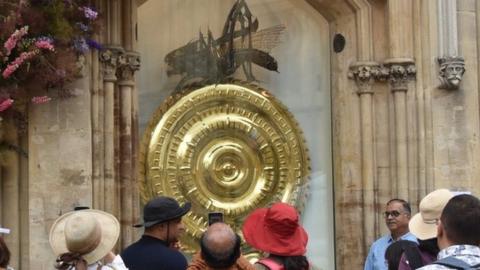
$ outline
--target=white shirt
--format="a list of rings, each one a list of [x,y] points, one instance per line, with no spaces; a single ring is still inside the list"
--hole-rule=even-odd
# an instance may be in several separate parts
[[[120,255],[116,255],[116,256],[112,262],[107,264],[103,265],[99,262],[98,262],[88,265],[88,270],[98,270],[100,265],[103,266],[99,269],[104,270],[113,270],[111,269],[118,270],[128,270],[128,269],[124,263]],[[75,269],[74,267],[72,270]]]

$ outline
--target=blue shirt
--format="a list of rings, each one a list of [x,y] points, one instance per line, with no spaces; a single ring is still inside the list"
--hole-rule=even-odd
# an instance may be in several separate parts
[[[374,242],[371,247],[365,263],[364,270],[388,270],[386,259],[385,261],[385,252],[388,246],[394,242],[393,238],[389,235],[385,235]],[[401,236],[399,240],[405,240],[412,241],[418,243],[417,239],[414,235],[409,232]]]

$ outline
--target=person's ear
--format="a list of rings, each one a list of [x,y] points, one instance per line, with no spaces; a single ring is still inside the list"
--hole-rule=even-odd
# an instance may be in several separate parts
[[[445,233],[443,225],[440,220],[438,220],[437,227],[437,239],[444,236],[444,232]]]

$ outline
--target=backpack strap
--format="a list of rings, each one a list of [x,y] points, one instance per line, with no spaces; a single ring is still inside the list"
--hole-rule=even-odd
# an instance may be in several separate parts
[[[437,264],[441,265],[455,269],[462,270],[475,269],[474,267],[478,266],[479,265],[472,266],[465,262],[452,256],[449,256],[437,261],[433,262],[433,264]]]
[[[272,259],[267,257],[267,258],[260,259],[257,263],[262,265],[266,267],[271,270],[282,270],[284,269],[283,265]]]

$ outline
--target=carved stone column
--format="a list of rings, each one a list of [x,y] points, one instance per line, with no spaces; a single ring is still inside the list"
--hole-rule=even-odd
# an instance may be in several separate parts
[[[406,57],[413,57],[413,0],[388,0],[387,5],[388,26],[389,54],[391,58]]]
[[[384,64],[389,73],[388,78],[393,98],[394,120],[393,126],[391,126],[390,141],[395,146],[390,149],[394,149],[392,164],[391,169],[391,180],[390,184],[391,196],[409,200],[409,182],[414,180],[413,177],[409,177],[409,168],[408,164],[409,158],[407,119],[409,119],[408,114],[413,108],[407,108],[407,99],[408,81],[411,76],[409,72],[413,65],[414,49],[413,0],[388,0],[387,4],[388,24],[389,55],[390,59],[386,60]],[[412,195],[412,199],[416,197]]]
[[[439,66],[439,74],[440,84],[439,88],[454,90],[458,89],[464,73],[465,71],[465,63],[463,57],[459,56],[457,22],[457,0],[438,0],[438,21],[439,53],[440,57],[437,59]]]
[[[360,117],[362,157],[362,177],[363,199],[363,204],[362,208],[363,214],[363,235],[365,239],[364,244],[366,245],[374,241],[375,235],[375,220],[370,213],[375,213],[375,158],[374,135],[374,114],[373,91],[372,86],[376,78],[380,73],[380,67],[378,63],[374,62],[358,62],[350,67],[349,78],[355,80],[357,86],[357,90],[360,100]],[[364,247],[368,250],[367,246]]]
[[[104,99],[104,165],[104,183],[103,190],[99,190],[98,192],[103,192],[104,204],[104,210],[110,213],[117,214],[115,175],[115,149],[114,144],[115,140],[114,113],[114,92],[117,79],[116,73],[120,56],[125,52],[122,48],[113,46],[107,48],[100,56],[100,61],[102,62]]]
[[[138,70],[140,66],[140,58],[138,53],[134,52],[127,52],[119,57],[117,75],[119,79],[120,95],[120,172],[121,216],[122,229],[121,238],[121,246],[123,247],[134,240],[134,234],[132,230],[132,226],[138,217],[134,216],[135,212],[134,209],[138,203],[134,199],[137,192],[136,181],[134,181],[134,176],[132,154],[133,147],[132,142],[132,95],[135,84],[134,79],[134,72]]]
[[[409,81],[415,78],[416,71],[413,59],[400,58],[388,59],[384,64],[388,71],[388,77],[393,95],[394,101],[394,116],[395,120],[393,136],[394,136],[395,154],[395,177],[392,179],[395,181],[392,186],[394,193],[400,198],[408,200],[410,187],[414,188],[413,179],[409,179],[408,174],[408,144],[407,131],[408,127],[407,122],[407,94]]]
[[[5,227],[11,229],[10,234],[4,239],[9,248],[11,253],[11,258],[10,265],[16,268],[20,267],[20,240],[22,236],[20,233],[20,191],[19,189],[21,180],[19,171],[20,159],[19,153],[13,149],[4,148],[1,157],[3,160],[0,173],[0,204],[2,209],[0,212],[1,216],[0,219],[2,227]],[[10,121],[2,120],[3,138],[4,142],[12,146],[19,146],[19,141],[18,134],[16,126]]]
[[[104,103],[103,79],[101,79],[102,75],[100,71],[101,70],[99,52],[96,50],[91,52],[91,76],[92,74],[91,83],[91,92],[92,136],[92,152],[93,156],[92,165],[93,200],[92,205],[94,209],[104,209],[104,195],[103,191],[104,183],[104,140],[103,142],[104,135],[103,131],[104,125],[103,121],[104,119],[103,107]]]

